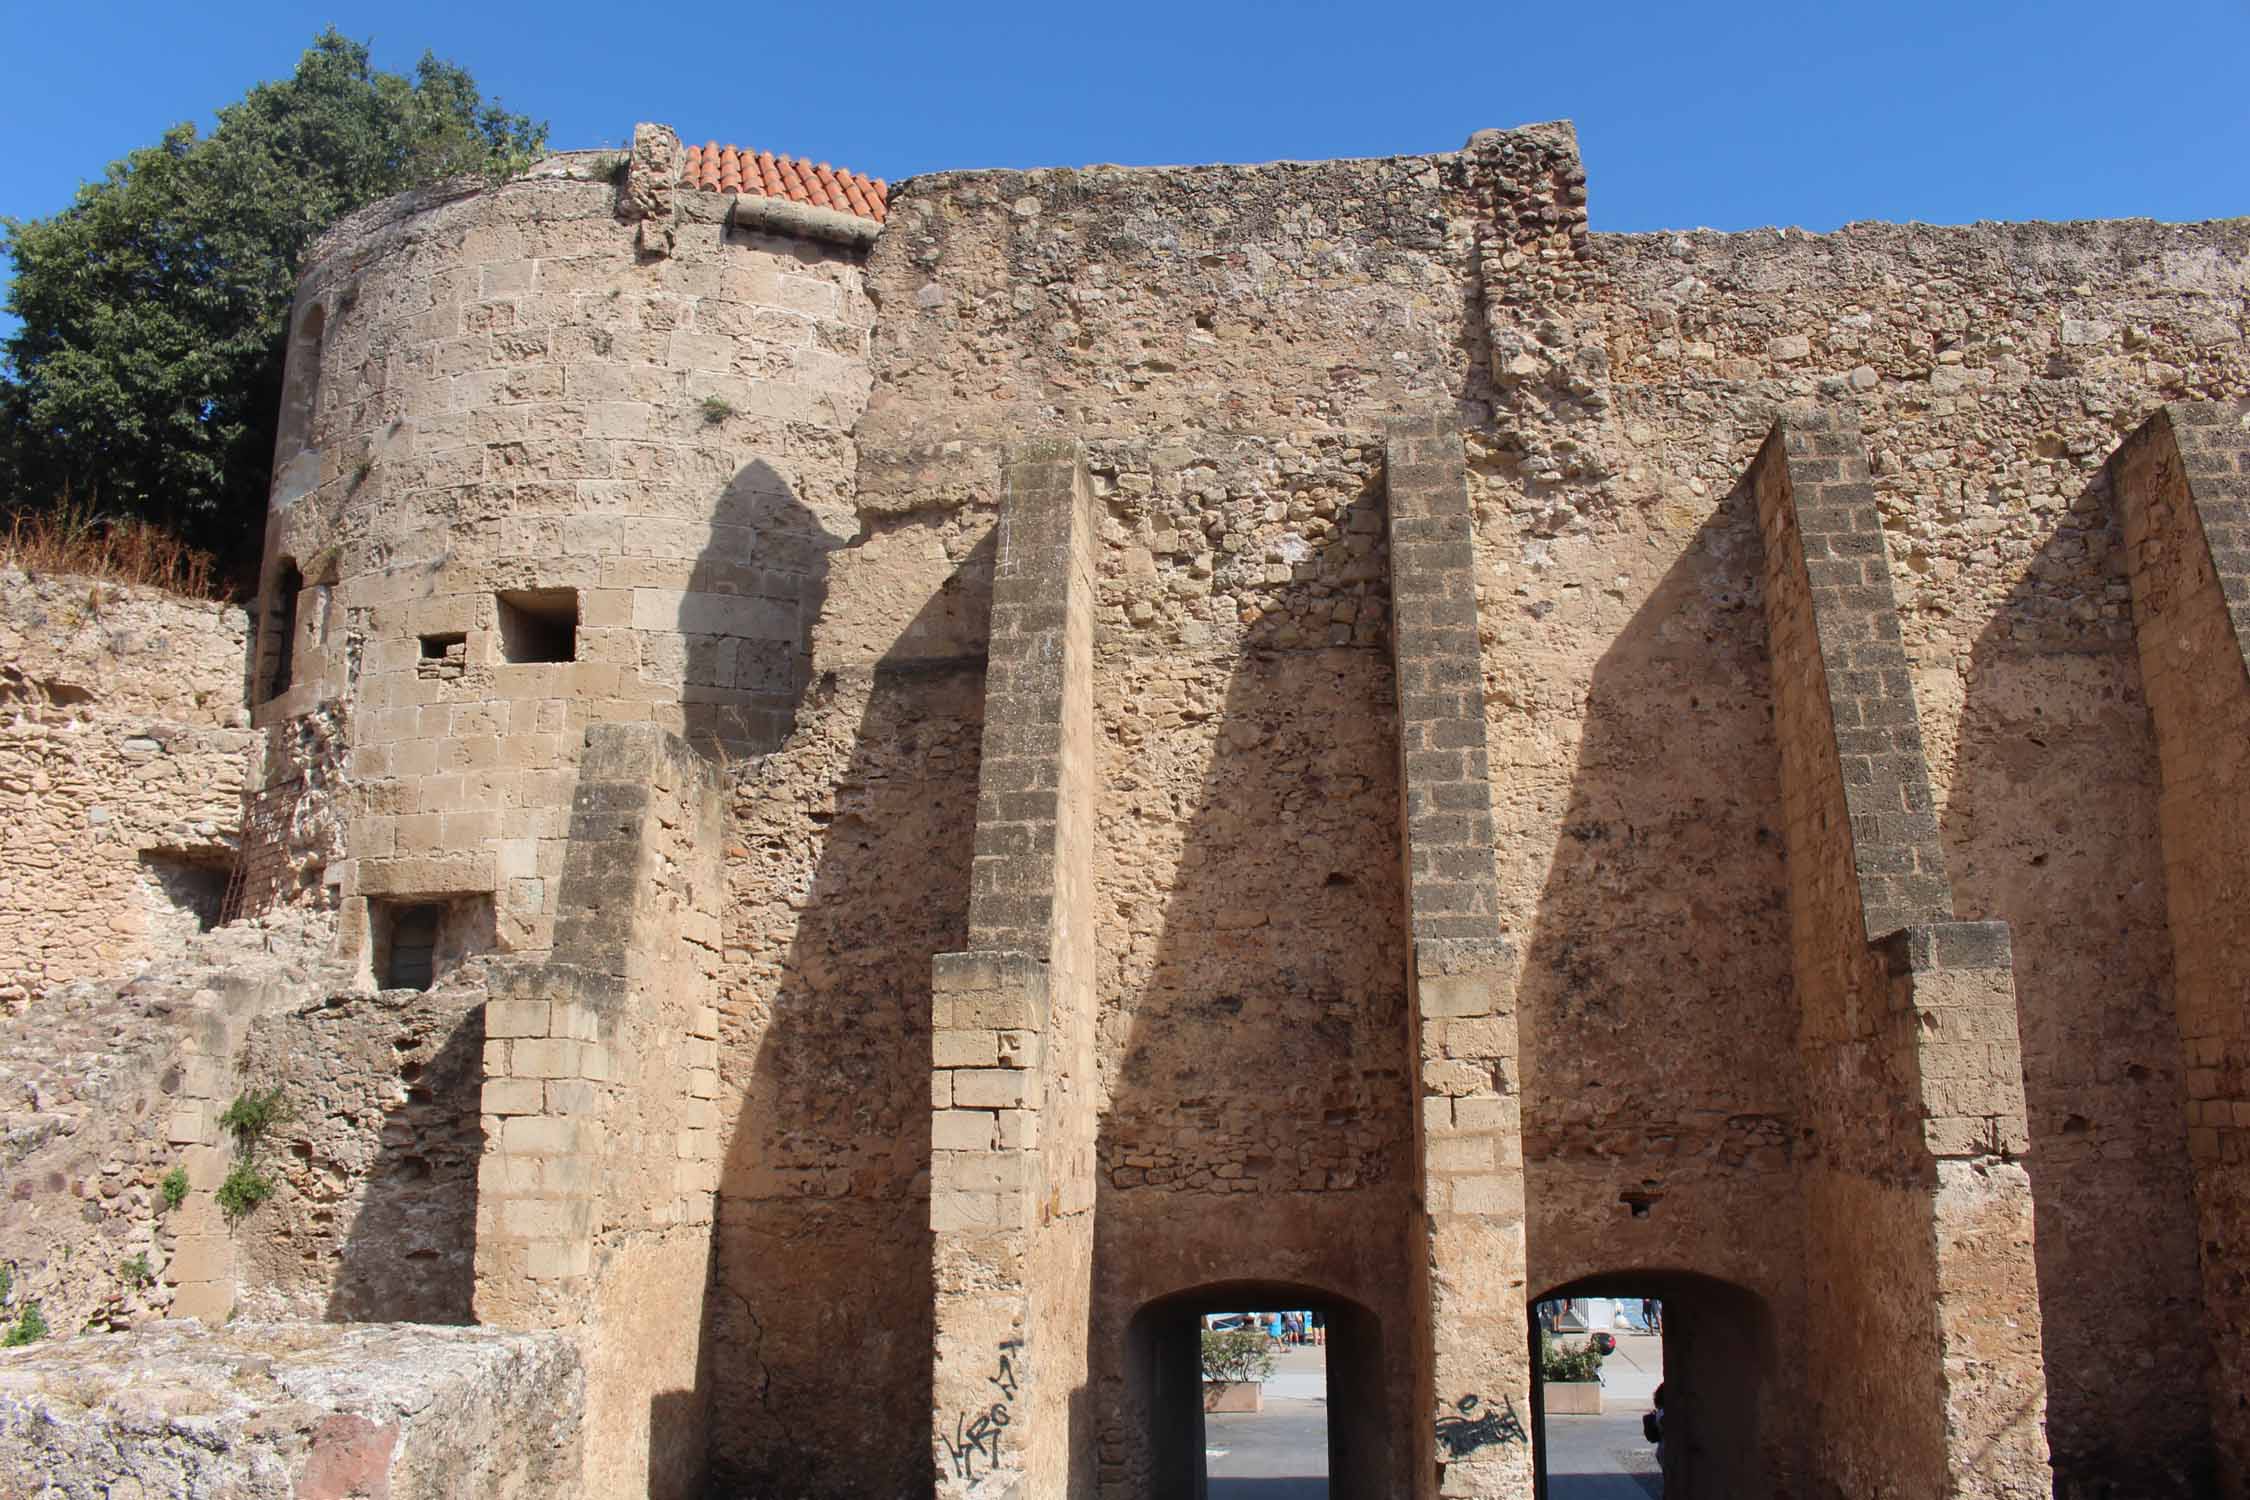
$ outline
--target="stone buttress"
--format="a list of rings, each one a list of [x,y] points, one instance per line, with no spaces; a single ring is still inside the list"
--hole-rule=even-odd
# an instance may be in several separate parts
[[[2123,514],[2136,636],[2161,769],[2159,815],[2186,1093],[2187,1135],[2197,1200],[2203,1292],[2213,1332],[2212,1412],[2224,1495],[2250,1496],[2250,1350],[2240,1332],[2250,1325],[2250,1010],[2250,925],[2243,919],[2250,888],[2250,593],[2250,405],[2176,404],[2162,410],[2128,439],[2113,460]]]
[[[1514,951],[1500,933],[1469,503],[1463,442],[1449,414],[1393,423],[1386,448],[1404,840],[1411,939],[1408,1013],[1418,1070],[1416,1139],[1425,1247],[1407,1269],[1424,1287],[1417,1368],[1426,1410],[1434,1410],[1437,1494],[1497,1498],[1525,1493],[1530,1480],[1530,1381]]]
[[[1807,1134],[1803,1170],[1815,1468],[1842,1495],[2032,1496],[2048,1493],[2042,1357],[2013,974],[2007,925],[1956,921],[1878,515],[1856,415],[1822,412],[1783,418],[1750,469],[1765,547],[1766,601],[1782,779]]]
[[[1047,439],[1012,446],[1003,464],[970,914],[970,951],[936,956],[933,979],[931,1222],[936,1303],[932,1422],[939,1495],[1036,1497],[1086,1492],[1092,1485],[1092,1436],[1073,1431],[1071,1398],[1086,1382],[1094,1175],[1092,924],[1088,903],[1092,830],[1091,527],[1084,459],[1075,441]]]

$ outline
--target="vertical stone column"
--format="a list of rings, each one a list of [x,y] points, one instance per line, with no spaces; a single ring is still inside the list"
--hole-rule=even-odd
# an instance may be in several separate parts
[[[1082,458],[1075,441],[1046,439],[1009,450],[997,539],[968,951],[934,960],[931,1206],[935,1279],[933,1423],[940,1496],[1042,1496],[1090,1492],[1094,1461],[1092,1433],[1071,1431],[1070,1395],[1087,1380],[1093,1197],[1094,1097],[1091,875],[1093,776],[1091,676],[1094,534]]]
[[[2186,1129],[2197,1200],[2205,1317],[2214,1334],[2211,1402],[2223,1493],[2234,1500],[2250,1494],[2250,1303],[2250,744],[2250,405],[2178,404],[2161,411],[2127,440],[2112,463],[2123,513],[2141,671],[2156,733],[2162,781],[2159,812],[2174,963],[2174,993],[2186,1082]]]
[[[1421,1408],[1434,1420],[1434,1493],[1445,1496],[1510,1497],[1528,1494],[1532,1468],[1515,954],[1500,932],[1465,452],[1449,413],[1395,423],[1389,431],[1386,463],[1407,888],[1411,929],[1409,1011],[1420,1072],[1416,1146],[1424,1215],[1414,1253],[1428,1324],[1417,1332]]]
[[[1784,807],[1804,1083],[1808,1370],[1815,1414],[1814,1464],[1840,1493],[2031,1497],[2048,1493],[2043,1375],[2021,1073],[2009,941],[2004,923],[1957,923],[1875,502],[1856,416],[1835,411],[1778,422],[1748,476],[1759,506]]]
[[[190,1189],[179,1209],[163,1215],[161,1230],[171,1240],[162,1277],[174,1290],[171,1316],[198,1319],[217,1327],[234,1311],[238,1285],[233,1237],[215,1196],[234,1162],[232,1146],[219,1122],[237,1086],[232,1060],[242,1040],[215,994],[204,990],[187,1020],[181,1052],[180,1081],[168,1123],[167,1143],[178,1148]]]
[[[572,810],[552,962],[495,965],[487,1008],[474,1305],[478,1321],[510,1328],[577,1330],[587,1364],[587,1493],[682,1497],[702,1493],[707,1442],[702,1337],[713,1201],[719,1170],[716,979],[722,826],[716,773],[680,739],[647,724],[604,724],[590,730]]]

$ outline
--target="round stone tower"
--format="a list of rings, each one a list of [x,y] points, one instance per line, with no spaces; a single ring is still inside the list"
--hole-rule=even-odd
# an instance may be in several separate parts
[[[785,737],[805,681],[805,638],[822,599],[827,553],[851,535],[852,429],[864,403],[870,309],[860,267],[885,211],[882,183],[733,149],[684,150],[668,129],[641,126],[630,152],[569,152],[500,187],[458,183],[374,204],[333,229],[309,255],[295,303],[248,694],[267,742],[240,905],[314,896],[341,904],[344,936],[375,983],[421,983],[460,954],[549,947],[576,764],[591,723],[654,721],[718,756],[761,753]]]

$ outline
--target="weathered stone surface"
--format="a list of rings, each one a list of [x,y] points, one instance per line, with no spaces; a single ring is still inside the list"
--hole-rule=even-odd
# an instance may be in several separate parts
[[[181,599],[152,590],[61,576],[33,577],[0,567],[0,853],[0,1007],[19,1011],[50,985],[123,973],[215,921],[235,854],[251,738],[240,703],[247,623],[241,608]]]
[[[196,1495],[216,1500],[345,1500],[349,1497],[437,1500],[471,1494],[525,1500],[570,1500],[584,1493],[578,1482],[583,1380],[577,1349],[564,1337],[391,1325],[234,1324],[220,1332],[174,1321],[138,1331],[0,1353],[0,1492],[74,1500]]]
[[[646,126],[626,171],[566,156],[507,188],[418,194],[354,217],[314,256],[300,303],[255,660],[257,904],[334,907],[347,980],[293,996],[248,1033],[309,1112],[266,1217],[181,1225],[172,1307],[290,1306],[349,1289],[354,1238],[478,1270],[479,1315],[587,1331],[589,1471],[611,1487],[844,1497],[1012,1484],[1127,1500],[1191,1479],[1196,1434],[1148,1372],[1191,1351],[1193,1313],[1255,1301],[1330,1309],[1340,1488],[1421,1499],[1519,1489],[1532,1451],[1522,1303],[1595,1287],[1663,1296],[1674,1363],[1668,1494],[2241,1494],[2244,1376],[2232,1345],[2241,1172],[2232,750],[2242,465],[2213,403],[2250,397],[2250,223],[1857,227],[1834,233],[1595,235],[1570,127],[1481,132],[1460,151],[1378,161],[937,175],[902,185],[864,253],[677,194],[676,141]],[[164,1102],[163,1135],[206,1168],[230,1082],[202,1047]],[[389,920],[423,902],[445,906],[426,996],[370,994]],[[2118,445],[2169,402],[2194,462],[2151,482],[2147,440]],[[564,589],[578,609],[571,661],[530,661]],[[2130,509],[2181,481],[2214,531],[2196,548],[2177,507]],[[31,1184],[63,1215],[108,1171]],[[474,1101],[455,1067],[485,986]],[[456,1231],[472,1135],[479,1167],[471,1246]],[[430,1174],[384,1226],[375,1185]]]

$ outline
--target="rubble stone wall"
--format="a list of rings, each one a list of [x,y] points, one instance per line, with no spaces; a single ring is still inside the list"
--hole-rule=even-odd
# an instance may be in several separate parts
[[[118,975],[214,922],[233,865],[250,737],[241,711],[239,689],[247,626],[242,609],[82,578],[26,575],[10,567],[0,571],[0,838],[0,1005],[20,1009],[56,983]]]
[[[2250,1312],[2242,1232],[2250,1217],[2250,1019],[2243,1002],[2243,980],[2250,967],[2240,912],[2250,888],[2250,854],[2242,838],[2243,759],[2250,740],[2250,470],[2250,406],[2181,403],[2154,416],[2120,451],[2117,467],[2130,555],[2135,626],[2164,778],[2160,806],[2178,1027],[2184,1053],[2187,1139],[2200,1227],[2204,1315],[2214,1330],[2211,1411],[2220,1456],[2218,1494],[2250,1494],[2250,1367],[2240,1338],[2229,1335]]]

